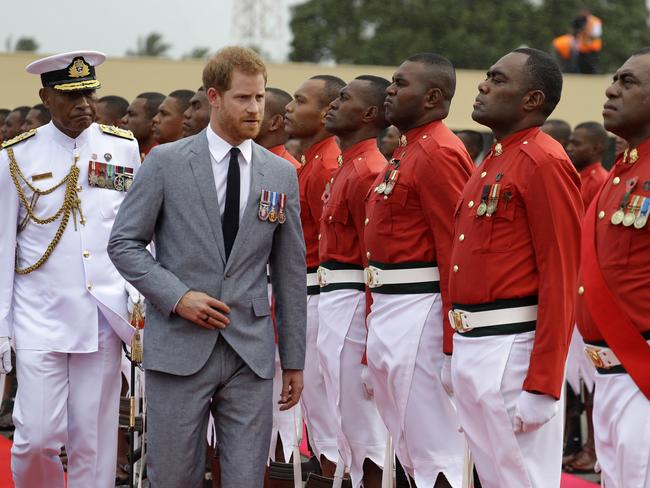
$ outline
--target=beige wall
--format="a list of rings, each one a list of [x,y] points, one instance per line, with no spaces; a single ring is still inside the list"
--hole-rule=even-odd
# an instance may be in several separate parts
[[[186,60],[181,61],[150,58],[112,58],[98,68],[98,77],[103,85],[99,95],[117,94],[130,100],[139,93],[146,91],[156,91],[167,93],[175,89],[186,88],[195,90],[201,83],[202,61]],[[590,76],[566,75],[562,100],[551,117],[564,119],[573,125],[588,120],[602,121],[601,112],[605,98],[604,91],[610,82],[611,76]],[[0,108],[11,108],[21,105],[35,105],[38,101],[39,77],[27,74],[24,69],[27,64],[40,56],[25,54],[0,54]],[[268,66],[268,84],[292,92],[308,77],[318,74],[333,74],[347,80],[362,74],[373,74],[390,78],[393,71],[391,67],[349,65],[328,67],[315,64],[294,63]],[[472,103],[477,92],[477,83],[483,79],[484,72],[461,69],[458,73],[457,90],[447,122],[452,129],[474,128],[483,129],[471,120]]]

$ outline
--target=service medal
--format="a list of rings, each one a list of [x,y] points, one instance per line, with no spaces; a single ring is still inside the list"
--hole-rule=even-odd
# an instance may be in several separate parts
[[[279,203],[278,218],[278,223],[282,224],[285,223],[286,219],[286,215],[284,209],[285,209],[286,201],[286,194],[281,192],[280,197]]]
[[[385,192],[387,186],[386,182],[382,182],[375,188],[375,192],[380,193],[380,194]]]
[[[258,216],[260,220],[265,221],[268,219],[269,209],[269,205],[270,199],[268,190],[262,190],[262,194],[260,198],[260,202],[258,212]]]
[[[132,185],[133,181],[132,177],[130,176],[125,176],[124,185],[124,190],[127,191],[129,190]]]
[[[278,217],[278,192],[270,192],[270,208],[268,216],[268,221],[272,222],[276,222]]]
[[[619,225],[623,222],[625,214],[623,210],[619,209],[612,215],[611,219],[611,223],[614,225]]]
[[[623,223],[623,226],[628,227],[634,224],[636,218],[634,212],[626,212],[624,216],[622,223]]]
[[[106,179],[103,174],[100,174],[97,179],[97,186],[101,188],[105,188],[106,186]]]
[[[486,207],[486,216],[488,216],[488,217],[494,214],[496,210],[497,206],[497,201],[495,201],[493,200],[488,203]]]
[[[123,191],[124,189],[124,179],[122,175],[116,175],[114,179],[114,186],[115,190],[119,191]]]
[[[646,225],[648,220],[648,216],[646,215],[641,214],[636,217],[636,218],[634,222],[634,227],[637,229],[641,229]]]
[[[272,222],[276,222],[278,219],[278,215],[275,209],[273,209],[269,212],[268,217],[268,221]]]
[[[392,192],[394,188],[395,184],[395,182],[391,180],[392,181],[390,181],[386,183],[386,187],[383,193],[385,194],[383,195],[390,195]]]
[[[106,188],[111,190],[114,189],[114,181],[112,177],[108,177],[106,180]]]
[[[486,202],[481,202],[478,206],[476,210],[476,214],[479,216],[482,216],[486,214],[488,206],[487,206]]]

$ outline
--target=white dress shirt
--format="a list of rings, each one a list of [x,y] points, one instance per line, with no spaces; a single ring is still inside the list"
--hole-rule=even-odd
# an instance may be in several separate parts
[[[223,220],[226,196],[227,179],[230,156],[230,151],[233,146],[227,142],[214,132],[209,124],[206,131],[211,157],[211,161],[215,183],[218,199],[220,215]],[[240,151],[238,158],[240,173],[240,194],[239,217],[240,223],[247,204],[250,191],[251,175],[252,140],[248,139],[241,143],[238,147]]]

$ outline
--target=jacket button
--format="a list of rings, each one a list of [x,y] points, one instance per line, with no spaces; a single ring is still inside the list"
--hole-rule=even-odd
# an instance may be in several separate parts
[[[454,265],[452,269],[453,269],[453,272],[457,273],[459,271],[459,267],[458,265]]]
[[[460,242],[464,241],[465,237],[464,233],[463,235],[462,233],[459,237],[459,241],[462,241]]]
[[[371,254],[370,251],[367,251],[366,253],[366,257],[369,258],[370,258]]]
[[[598,215],[598,218],[602,220],[605,216],[605,212],[601,210]]]
[[[614,185],[618,185],[620,183],[620,179],[617,175],[617,177],[613,178],[612,183]]]
[[[87,259],[90,257],[90,252],[86,250],[85,249],[82,253],[83,257]]]
[[[579,286],[578,290],[578,294],[581,295],[583,295],[585,291],[584,287],[583,286]]]
[[[474,202],[472,199],[469,203],[468,201],[468,208],[472,208],[474,206]]]
[[[364,225],[368,225],[368,224],[370,220],[369,218],[365,218]]]
[[[91,291],[93,286],[92,283],[87,283],[86,287],[88,291]]]

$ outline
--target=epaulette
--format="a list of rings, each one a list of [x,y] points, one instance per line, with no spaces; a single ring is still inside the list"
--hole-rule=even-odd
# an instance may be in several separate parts
[[[119,128],[115,126],[111,126],[102,124],[99,124],[99,127],[102,132],[106,134],[126,139],[131,140],[135,140],[133,133],[129,130]]]
[[[2,143],[2,149],[12,146],[25,140],[35,135],[38,129],[34,128],[17,136]]]

